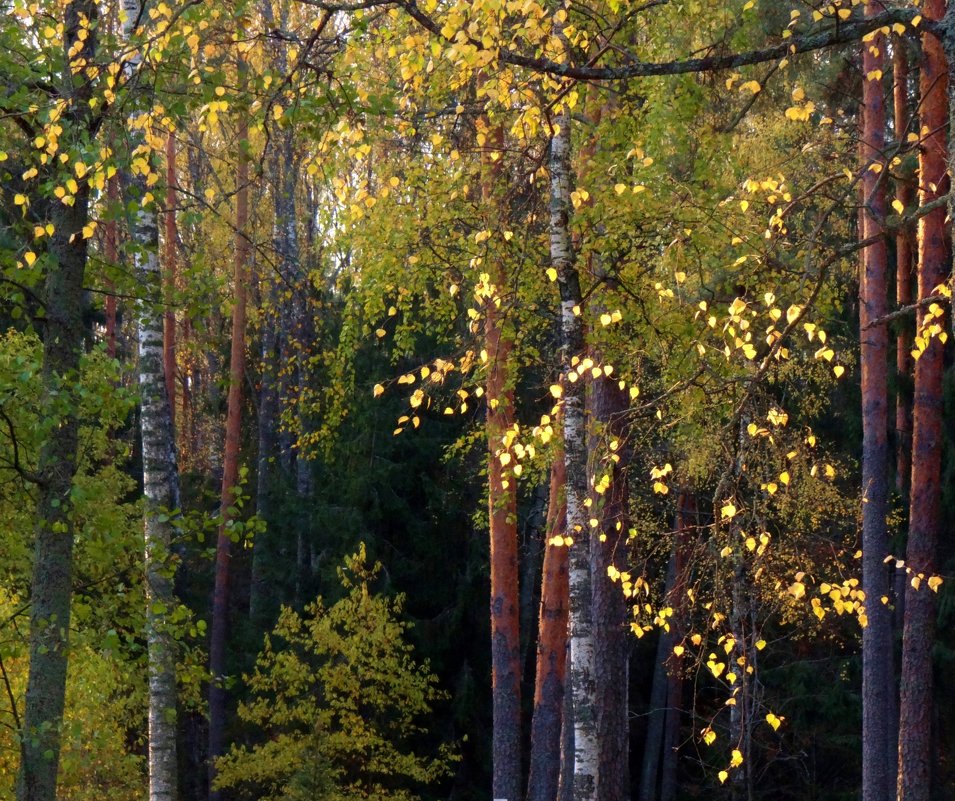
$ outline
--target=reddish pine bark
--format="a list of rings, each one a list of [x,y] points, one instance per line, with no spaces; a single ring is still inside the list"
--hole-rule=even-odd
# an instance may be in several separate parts
[[[493,770],[493,798],[519,801],[521,789],[521,734],[518,558],[516,516],[516,481],[509,467],[502,464],[501,457],[510,453],[505,437],[514,424],[514,394],[509,382],[508,365],[513,342],[507,330],[503,306],[497,306],[505,289],[506,278],[502,263],[495,261],[489,265],[490,279],[494,286],[494,296],[486,300],[485,347],[487,354],[487,407],[486,430],[488,445],[489,515],[490,539],[493,739],[492,748]],[[494,190],[500,179],[503,150],[503,128],[496,126],[488,132],[486,143],[487,151],[482,191],[483,203],[493,204]]]
[[[565,469],[563,451],[557,450],[551,471],[541,595],[529,775],[527,801],[552,801],[557,795],[560,770],[561,732],[566,672],[568,607],[568,562],[569,550],[566,546],[551,544],[550,539],[565,534],[566,504],[563,497]]]
[[[176,209],[177,202],[176,149],[174,133],[168,132],[166,144],[166,164],[167,168],[165,226],[165,250],[166,262],[164,274],[166,310],[164,315],[163,348],[163,364],[167,396],[174,426],[176,418],[176,322],[172,299],[175,290],[177,269],[177,242]]]
[[[888,333],[886,324],[870,325],[887,314],[887,246],[883,236],[886,205],[884,173],[870,168],[873,164],[884,168],[885,134],[884,94],[881,75],[884,66],[885,36],[878,34],[863,44],[862,168],[863,176],[862,239],[879,238],[863,250],[863,272],[860,278],[860,331],[863,438],[862,471],[862,494],[863,585],[866,597],[867,625],[863,631],[863,801],[890,801],[892,794],[890,732],[890,687],[892,672],[891,612],[881,599],[889,594],[887,571],[884,561],[889,549],[886,522],[888,486]],[[866,14],[870,16],[880,13],[874,2],[866,2]]]
[[[911,355],[913,341],[912,332],[906,324],[899,328],[896,340],[897,395],[895,424],[897,443],[896,460],[897,488],[904,497],[908,495],[911,474],[912,423],[911,378],[914,368],[914,361]],[[908,96],[908,63],[904,42],[897,39],[893,49],[893,66],[894,78],[893,93],[896,138],[903,142],[911,125]],[[899,230],[896,236],[896,298],[899,308],[913,303],[913,231],[909,226]],[[911,209],[916,201],[914,188],[907,174],[896,185],[896,197],[905,209]]]
[[[935,627],[934,594],[927,588],[926,579],[935,573],[935,552],[940,523],[943,343],[934,336],[916,362],[913,410],[913,438],[909,536],[905,561],[911,577],[923,576],[917,588],[910,582],[906,588],[901,681],[898,790],[898,801],[928,801],[931,795],[933,683],[932,655]],[[923,58],[920,72],[921,130],[925,132],[920,153],[920,200],[923,205],[947,193],[949,184],[946,177],[947,67],[941,44],[931,33],[922,37]],[[950,266],[946,235],[946,209],[938,208],[920,220],[918,251],[918,299],[929,297],[936,286],[946,280]],[[928,20],[941,20],[945,11],[945,0],[926,0],[922,13]],[[921,325],[927,309],[919,309],[918,320]]]
[[[236,177],[236,231],[234,269],[234,306],[233,310],[230,371],[221,498],[222,523],[218,532],[215,566],[215,581],[210,649],[209,725],[209,760],[210,788],[215,776],[215,758],[224,754],[224,727],[226,708],[226,692],[223,682],[225,677],[231,550],[231,541],[228,529],[238,476],[238,462],[241,427],[241,393],[244,380],[247,276],[250,248],[246,230],[248,219],[248,162],[244,154],[248,131],[247,122],[242,120],[238,134],[239,150]],[[210,791],[210,800],[219,798],[219,791]]]

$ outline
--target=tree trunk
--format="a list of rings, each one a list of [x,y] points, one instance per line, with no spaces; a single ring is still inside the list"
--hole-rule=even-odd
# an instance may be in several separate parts
[[[674,639],[671,632],[660,629],[651,688],[646,739],[643,756],[639,790],[639,801],[655,801],[657,794],[660,758],[663,749],[666,727],[669,687],[667,663],[672,654]],[[667,595],[669,595],[676,581],[677,544],[675,539],[668,565],[665,581]]]
[[[113,291],[112,280],[107,283],[107,292],[105,303],[105,326],[107,353],[110,358],[117,358],[117,299]],[[118,222],[114,219],[110,219],[105,224],[104,247],[104,258],[110,266],[115,266],[118,262],[119,235]],[[115,175],[107,180],[107,201],[112,206],[117,206],[119,198],[118,177]]]
[[[885,168],[885,112],[881,76],[885,61],[886,37],[880,33],[863,44],[863,122],[862,139],[864,199],[861,238],[880,237],[863,251],[863,274],[860,278],[860,329],[863,439],[862,458],[862,507],[863,579],[868,623],[863,630],[863,756],[863,801],[890,801],[893,789],[890,783],[891,750],[889,745],[892,667],[891,608],[881,600],[889,595],[888,572],[884,561],[889,549],[886,523],[888,484],[888,332],[885,324],[868,327],[887,313],[887,247],[883,235],[886,210],[885,176],[869,168],[873,163]],[[872,16],[882,10],[873,2],[866,2],[866,15]]]
[[[30,596],[30,657],[21,742],[21,756],[17,787],[17,801],[55,801],[68,660],[74,531],[71,512],[71,488],[76,469],[79,433],[78,400],[69,396],[78,379],[85,327],[83,280],[87,261],[87,244],[81,233],[88,220],[88,189],[84,184],[76,194],[72,207],[56,202],[50,217],[55,229],[50,245],[51,262],[46,273],[44,288],[45,313],[43,335],[42,398],[44,413],[58,420],[41,446],[37,470],[38,488],[33,569]],[[95,5],[83,2],[68,6],[65,16],[65,41],[69,47],[76,41],[80,13],[95,18]],[[67,115],[64,127],[81,127],[83,110]],[[88,38],[88,59],[96,47]]]
[[[143,205],[141,199],[148,193],[145,176],[124,173],[124,205],[136,204],[129,237],[135,248],[134,258],[136,273],[145,295],[137,305],[137,326],[144,494],[145,498],[144,520],[147,615],[146,624],[149,690],[149,801],[173,801],[177,795],[176,705],[177,701],[175,637],[169,623],[175,608],[172,575],[171,548],[174,532],[171,516],[180,505],[178,472],[171,412],[165,384],[163,329],[163,285],[158,256],[159,236],[155,203]],[[142,13],[141,0],[123,0],[122,38],[129,43]],[[133,81],[142,63],[142,55],[137,51],[126,64],[126,79]],[[141,130],[135,115],[129,127],[130,132]],[[144,140],[140,133],[133,141],[134,147]]]
[[[562,406],[566,473],[567,534],[571,538],[569,576],[569,611],[571,651],[570,684],[573,710],[574,754],[574,801],[595,801],[598,777],[598,744],[596,724],[594,647],[592,619],[592,590],[588,522],[586,511],[587,476],[586,428],[584,412],[584,380],[569,380],[584,355],[584,338],[580,284],[570,232],[571,201],[570,196],[570,114],[563,108],[555,117],[550,156],[551,191],[550,196],[550,263],[557,272],[561,303]]]
[[[630,458],[629,434],[626,422],[629,400],[627,393],[619,388],[616,381],[604,376],[594,380],[591,396],[592,422],[601,429],[591,435],[590,453],[595,454],[603,447],[610,456],[604,468],[610,471],[611,481],[603,495],[594,496],[592,509],[602,508],[596,516],[600,519],[599,536],[591,537],[590,548],[594,653],[596,725],[599,749],[597,795],[598,801],[626,801],[630,796],[629,751],[629,658],[630,651],[629,604],[618,584],[609,579],[608,568],[613,567],[622,572],[628,569],[628,507],[629,491],[627,474]],[[588,462],[595,465],[593,456]]]
[[[164,276],[166,309],[164,319],[163,364],[167,396],[174,431],[176,426],[176,319],[173,301],[176,285],[177,263],[177,237],[176,214],[177,201],[176,152],[175,134],[169,131],[166,142],[166,163],[167,173],[165,222],[165,272]]]
[[[534,701],[531,735],[531,746],[527,801],[552,801],[557,797],[561,759],[561,733],[566,671],[568,604],[568,548],[551,540],[565,534],[566,506],[563,496],[565,469],[563,451],[557,450],[551,470],[550,491],[544,539],[544,558],[541,593]]]
[[[240,119],[237,135],[238,146],[236,176],[234,283],[234,301],[231,332],[230,370],[221,497],[221,522],[217,540],[210,654],[209,721],[209,759],[210,799],[219,799],[219,791],[214,789],[215,760],[224,753],[224,738],[226,707],[226,690],[225,686],[231,561],[231,540],[229,524],[232,517],[238,480],[238,469],[241,429],[242,386],[244,381],[247,277],[250,246],[247,229],[248,217],[248,123],[244,116]],[[240,84],[245,85],[246,64],[240,60],[238,68]]]
[[[493,798],[519,801],[521,794],[521,732],[518,550],[516,516],[516,480],[509,465],[512,457],[508,435],[514,424],[514,398],[510,375],[510,357],[514,333],[508,328],[502,302],[506,287],[506,277],[502,263],[495,259],[489,266],[492,295],[485,302],[485,349],[487,353],[487,406],[486,429],[488,452],[491,593],[490,605],[491,629],[493,732]],[[496,125],[487,132],[482,193],[482,199],[487,209],[495,202],[495,191],[500,180],[503,157],[503,129]]]
[[[914,361],[911,354],[913,340],[911,328],[905,321],[899,327],[896,342],[897,393],[896,402],[896,484],[901,496],[907,500],[910,489],[912,434],[912,392],[911,379],[914,369]],[[904,40],[896,39],[893,49],[893,89],[895,131],[898,142],[903,142],[911,126],[908,92],[909,84],[908,63]],[[912,283],[913,271],[913,229],[905,226],[896,234],[896,300],[900,308],[913,303]],[[914,176],[906,174],[896,183],[896,198],[908,212],[913,206],[916,200],[913,184]]]
[[[927,801],[931,796],[933,677],[932,651],[935,627],[934,597],[926,582],[935,572],[935,552],[940,523],[943,343],[933,335],[916,362],[913,413],[913,445],[909,536],[905,562],[911,578],[906,588],[901,682],[898,791],[899,801]],[[922,36],[923,60],[920,73],[921,129],[926,132],[920,153],[920,203],[925,204],[948,193],[946,139],[947,67],[940,42],[928,32]],[[920,219],[918,283],[919,300],[932,295],[936,286],[945,281],[951,268],[946,239],[946,209],[940,208]],[[927,0],[922,11],[928,20],[941,20],[945,11],[945,0]],[[928,310],[922,306],[918,312],[919,336]]]
[[[687,590],[690,566],[690,554],[693,527],[697,525],[697,510],[695,497],[687,491],[681,491],[677,502],[676,535],[674,546],[675,580],[668,596],[668,605],[675,610],[671,620],[671,641],[674,645],[681,641],[686,623]],[[677,796],[678,762],[678,750],[680,739],[680,728],[684,694],[683,657],[671,651],[669,657],[671,666],[668,672],[667,704],[660,774],[660,801],[675,801]]]

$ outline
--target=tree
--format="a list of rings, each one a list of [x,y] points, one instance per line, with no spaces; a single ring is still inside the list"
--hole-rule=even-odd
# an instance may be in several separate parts
[[[402,621],[403,597],[388,599],[371,590],[381,565],[368,566],[363,545],[338,572],[346,595],[327,608],[321,599],[307,606],[303,616],[284,606],[272,635],[267,636],[252,675],[248,677],[252,700],[240,705],[239,718],[268,738],[253,747],[237,746],[217,762],[216,789],[234,788],[261,799],[308,799],[323,797],[344,801],[411,801],[414,788],[422,787],[447,774],[454,759],[453,750],[445,744],[433,757],[418,754],[415,743],[433,703],[444,698],[427,663],[416,662],[406,638],[411,625]]]
[[[864,272],[860,279],[860,320],[863,441],[862,466],[862,493],[863,585],[867,600],[867,625],[863,631],[863,798],[867,801],[888,801],[891,797],[891,767],[894,749],[890,743],[892,667],[891,611],[881,600],[889,592],[885,559],[889,552],[887,529],[888,468],[888,329],[882,320],[887,312],[887,249],[883,226],[887,208],[884,176],[885,120],[882,73],[885,62],[886,37],[879,33],[863,41],[862,180],[863,203],[861,241],[874,240],[863,252]],[[879,10],[875,3],[866,3],[866,15],[875,16]]]
[[[944,343],[941,334],[943,314],[941,308],[919,306],[913,418],[912,471],[909,528],[905,562],[909,580],[906,588],[902,656],[899,739],[898,798],[902,801],[926,801],[931,796],[932,776],[933,645],[935,634],[935,604],[927,582],[934,576],[937,541],[941,520],[942,394]],[[946,109],[948,74],[941,43],[930,33],[922,36],[923,59],[920,70],[921,130],[925,132],[919,158],[920,201],[924,206],[949,192],[947,169]],[[950,277],[951,258],[946,240],[945,208],[940,206],[920,219],[919,237],[918,298],[921,303]],[[923,7],[927,20],[941,20],[945,12],[945,0],[932,0]]]

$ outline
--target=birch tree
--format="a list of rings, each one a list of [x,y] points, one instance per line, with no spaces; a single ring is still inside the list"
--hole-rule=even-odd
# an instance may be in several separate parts
[[[147,182],[149,168],[125,171],[122,176],[124,204],[133,209],[129,232],[137,278],[143,290],[136,309],[143,465],[145,556],[149,690],[149,801],[173,801],[177,795],[176,709],[177,705],[176,664],[176,642],[170,619],[175,607],[172,548],[175,529],[171,518],[180,505],[178,469],[171,410],[166,390],[163,285],[158,255],[159,236],[156,204],[150,197]],[[151,159],[151,146],[146,139],[148,117],[137,109],[145,94],[143,53],[137,40],[145,15],[145,4],[137,0],[123,0],[120,23],[122,38],[132,52],[125,64],[125,73],[134,105],[129,121],[131,159],[141,157],[146,165]]]

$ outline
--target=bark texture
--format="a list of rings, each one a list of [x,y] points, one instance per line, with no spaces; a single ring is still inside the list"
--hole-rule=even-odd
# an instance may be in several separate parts
[[[943,343],[934,335],[916,362],[913,413],[913,442],[909,537],[906,554],[906,564],[910,580],[906,588],[901,681],[898,789],[898,801],[928,801],[931,796],[933,681],[932,652],[935,628],[934,594],[927,588],[927,578],[934,574],[937,537],[940,524]],[[922,36],[923,59],[920,72],[921,128],[925,132],[920,153],[920,203],[926,204],[948,192],[947,166],[948,72],[941,42],[928,32]],[[920,219],[919,238],[918,299],[926,298],[947,278],[951,267],[946,238],[946,209],[940,208]],[[922,11],[928,20],[941,20],[945,12],[945,0],[927,0]],[[922,330],[927,309],[921,307],[918,316],[920,337],[927,335]]]
[[[551,540],[565,535],[566,505],[564,497],[565,466],[563,452],[558,450],[551,471],[541,594],[537,651],[534,704],[531,733],[531,746],[527,801],[553,801],[557,796],[560,771],[561,731],[566,673],[568,607],[568,548]]]
[[[209,718],[209,763],[210,799],[218,799],[221,793],[214,788],[215,760],[224,753],[227,694],[225,689],[231,562],[231,537],[229,529],[238,481],[241,427],[242,388],[244,383],[247,279],[250,245],[247,232],[248,219],[249,175],[246,148],[248,136],[247,120],[242,118],[238,128],[238,149],[236,175],[234,281],[234,302],[232,319],[229,382],[221,496],[221,523],[217,539],[210,653]],[[239,62],[240,83],[244,83],[245,64]]]
[[[886,194],[884,175],[869,168],[873,163],[885,168],[885,114],[882,81],[872,74],[880,75],[885,66],[886,37],[880,33],[863,44],[863,126],[862,130],[863,190],[862,239],[880,237],[863,252],[863,274],[860,278],[860,329],[863,441],[862,466],[863,584],[868,622],[863,632],[863,801],[889,801],[894,791],[891,781],[890,715],[891,707],[889,690],[892,680],[892,611],[882,599],[889,595],[888,573],[884,560],[888,553],[887,514],[888,480],[888,331],[886,325],[868,326],[887,313],[888,253],[884,233]],[[869,17],[879,13],[875,3],[867,2],[865,12]]]
[[[896,363],[897,389],[895,426],[896,432],[896,482],[899,493],[907,499],[910,490],[912,434],[912,380],[914,361],[911,354],[913,340],[911,327],[907,322],[898,329],[896,340]],[[908,59],[904,40],[896,39],[893,49],[893,97],[895,132],[898,141],[904,141],[912,125],[908,94],[909,90]],[[914,230],[910,227],[904,227],[896,235],[896,298],[899,309],[913,303]],[[905,173],[896,184],[896,197],[905,209],[911,209],[915,203],[914,176]]]
[[[171,131],[166,138],[166,206],[164,216],[165,238],[165,266],[164,275],[166,310],[164,316],[164,348],[163,363],[167,396],[174,429],[176,420],[176,318],[173,303],[177,277],[177,231],[176,218],[177,196],[176,147],[175,134]]]
[[[550,167],[550,264],[557,272],[561,306],[561,340],[563,401],[562,406],[566,475],[567,533],[571,539],[569,577],[570,682],[574,741],[574,801],[593,801],[596,797],[599,755],[595,701],[596,680],[595,676],[589,536],[585,502],[587,494],[587,454],[583,380],[569,380],[570,374],[583,358],[584,334],[581,312],[582,300],[579,277],[570,233],[571,201],[570,146],[570,115],[565,108],[555,118],[555,130],[551,140]]]
[[[173,801],[177,796],[176,687],[176,641],[169,622],[175,607],[171,550],[174,532],[171,516],[180,505],[178,472],[171,410],[166,392],[164,361],[164,332],[163,287],[158,256],[159,236],[155,204],[141,205],[141,199],[148,193],[144,175],[122,174],[125,205],[137,204],[128,235],[134,247],[134,260],[137,276],[144,293],[137,306],[138,374],[140,395],[143,477],[145,499],[144,518],[147,614],[146,627],[149,695],[148,726],[149,801]],[[127,41],[131,40],[135,28],[141,21],[145,5],[137,0],[123,0],[122,36]],[[138,50],[126,65],[126,79],[136,83],[143,58]],[[129,130],[139,131],[138,111],[134,111]],[[131,143],[137,148],[142,140],[140,133]]]
[[[71,490],[77,463],[79,426],[77,401],[69,393],[78,380],[85,326],[83,280],[87,259],[86,241],[80,233],[88,218],[88,189],[81,187],[72,206],[56,203],[51,216],[55,230],[50,247],[51,260],[44,284],[45,315],[43,337],[42,395],[44,415],[58,420],[41,446],[37,468],[38,492],[30,605],[30,661],[23,720],[20,769],[17,786],[17,801],[55,801],[68,660],[74,531],[71,516]],[[69,7],[65,16],[67,43],[76,41],[79,13],[96,14],[92,4],[82,3]],[[66,123],[80,126],[83,118],[75,116]]]
[[[487,406],[486,429],[488,452],[491,592],[491,630],[493,731],[493,798],[517,801],[521,798],[521,731],[518,548],[516,512],[516,481],[509,466],[512,458],[510,448],[514,417],[514,396],[509,373],[509,365],[513,334],[506,321],[503,300],[506,284],[503,265],[495,260],[489,267],[491,294],[485,301],[485,348],[487,352]],[[487,133],[482,198],[486,205],[492,204],[501,176],[501,160],[503,156],[503,129],[495,124]]]

